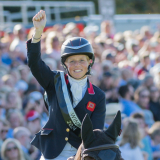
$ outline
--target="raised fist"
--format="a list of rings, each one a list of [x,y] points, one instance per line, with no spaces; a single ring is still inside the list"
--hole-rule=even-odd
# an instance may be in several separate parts
[[[41,10],[39,11],[41,12],[39,12],[34,16],[32,20],[33,22],[33,24],[36,30],[42,30],[42,32],[46,24],[46,16],[45,11]]]

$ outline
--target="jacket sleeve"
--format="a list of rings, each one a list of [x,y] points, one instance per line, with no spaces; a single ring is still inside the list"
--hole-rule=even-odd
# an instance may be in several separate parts
[[[101,99],[98,104],[97,103],[94,111],[91,116],[91,120],[93,125],[93,129],[103,129],[104,127],[105,120],[106,108],[106,103],[105,94]]]
[[[50,69],[44,62],[43,60],[42,62],[41,55],[41,49],[40,42],[36,43],[31,43],[31,39],[27,41],[27,57],[28,65],[33,75],[37,80],[42,87],[46,90],[50,83],[53,78],[54,73],[50,70]]]

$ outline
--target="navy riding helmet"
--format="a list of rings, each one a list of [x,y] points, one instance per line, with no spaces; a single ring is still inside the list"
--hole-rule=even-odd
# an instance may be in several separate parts
[[[90,70],[94,63],[94,54],[93,49],[91,45],[85,38],[79,37],[73,37],[68,39],[62,44],[61,51],[61,62],[63,66],[63,67],[67,69],[65,63],[64,63],[66,59],[70,56],[75,55],[87,55],[91,60],[92,58],[92,63],[89,65],[88,70],[88,72],[84,75],[90,74]]]

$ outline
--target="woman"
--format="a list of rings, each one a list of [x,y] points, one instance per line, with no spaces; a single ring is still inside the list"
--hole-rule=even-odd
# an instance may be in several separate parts
[[[7,138],[13,138],[13,131],[16,127],[23,126],[24,122],[23,116],[22,113],[18,110],[14,109],[10,109],[9,111],[8,109],[7,116],[7,120],[9,121],[10,127],[7,134]]]
[[[156,86],[152,85],[149,89],[150,89],[150,97],[149,108],[153,114],[155,122],[156,121],[160,121],[160,115],[159,117],[160,113],[160,104],[159,97],[160,99],[160,94],[159,90]]]
[[[152,112],[149,110],[149,106],[150,94],[149,90],[145,87],[143,86],[141,86],[137,88],[135,92],[134,97],[136,104],[140,106],[139,107],[143,108],[142,109],[143,115],[144,113],[145,122],[149,127],[154,123],[153,116]]]
[[[3,160],[25,160],[23,154],[22,150],[21,149],[20,143],[15,139],[10,139],[10,138],[6,140],[5,140],[3,144],[2,143],[1,154]]]
[[[122,139],[119,144],[120,146],[120,150],[122,154],[122,157],[127,160],[136,160],[134,159],[140,160],[144,160],[143,155],[141,151],[139,146],[140,144],[141,136],[137,121],[133,119],[127,119],[124,124],[124,126],[122,134]]]
[[[68,75],[61,71],[51,71],[47,65],[41,60],[40,49],[40,41],[42,33],[46,23],[46,17],[45,12],[41,10],[40,12],[33,17],[33,23],[35,28],[35,32],[31,40],[27,41],[28,59],[28,65],[30,68],[32,73],[43,88],[46,92],[44,97],[46,106],[49,112],[49,120],[45,125],[36,135],[32,142],[33,145],[40,149],[43,155],[42,159],[46,159],[65,160],[69,157],[75,155],[78,148],[81,143],[80,133],[81,123],[86,113],[90,116],[93,125],[93,129],[103,129],[104,125],[105,113],[105,93],[95,86],[90,83],[87,77],[94,62],[94,55],[92,47],[86,39],[79,37],[70,38],[64,42],[61,48],[61,63],[68,73]]]

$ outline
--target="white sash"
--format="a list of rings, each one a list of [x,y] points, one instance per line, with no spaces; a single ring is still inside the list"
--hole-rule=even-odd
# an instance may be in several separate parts
[[[60,71],[61,80],[62,84],[62,90],[64,95],[64,99],[66,103],[68,112],[70,117],[72,121],[75,125],[76,126],[81,129],[81,124],[82,126],[81,122],[77,116],[73,108],[69,95],[67,87],[64,76],[64,72],[62,71]]]

